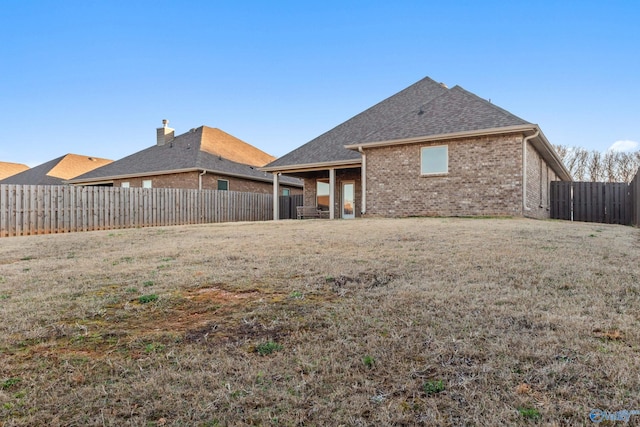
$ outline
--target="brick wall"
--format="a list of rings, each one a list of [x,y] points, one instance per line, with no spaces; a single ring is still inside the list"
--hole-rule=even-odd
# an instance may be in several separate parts
[[[335,218],[341,218],[342,214],[342,187],[344,182],[353,182],[355,185],[355,204],[354,208],[356,217],[361,217],[361,199],[362,195],[361,180],[361,174],[360,169],[351,168],[349,169],[336,169],[336,182],[334,212]],[[317,187],[316,183],[318,179],[329,180],[329,171],[310,172],[305,176],[304,183],[304,206],[316,206],[316,193]]]
[[[483,215],[522,216],[522,134],[453,140],[444,142],[400,145],[366,149],[367,161],[367,216],[401,217],[406,216],[479,216]],[[421,147],[448,145],[448,173],[443,175],[421,176]]]
[[[123,182],[129,182],[130,187],[142,187],[142,180],[151,180],[153,188],[173,188],[198,189],[199,181],[199,171],[171,174],[167,174],[138,178],[114,180],[114,186],[120,187]],[[239,178],[206,173],[202,178],[202,189],[218,189],[218,179],[228,180],[228,189],[231,191],[273,194],[273,184],[270,182],[264,182],[248,180]],[[302,194],[302,189],[281,184],[279,189],[289,188],[291,195]]]
[[[550,218],[550,182],[554,180],[560,180],[555,173],[530,143],[527,143],[527,180],[526,209],[524,215],[528,217],[539,218]]]

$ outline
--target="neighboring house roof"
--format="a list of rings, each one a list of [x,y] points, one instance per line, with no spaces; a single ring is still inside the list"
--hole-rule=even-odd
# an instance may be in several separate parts
[[[58,185],[62,184],[67,180],[112,162],[112,160],[80,155],[74,154],[67,154],[4,179],[0,183],[5,184],[32,185]]]
[[[203,171],[261,181],[272,182],[272,175],[258,170],[257,168],[276,158],[219,129],[202,126],[177,136],[163,145],[154,145],[110,164],[70,180],[71,185],[137,177],[194,171]],[[282,177],[281,183],[302,187],[302,181],[288,177]]]
[[[0,180],[4,179],[11,176],[29,169],[27,165],[15,163],[7,162],[0,162]]]
[[[361,155],[357,151],[358,147],[375,146],[466,136],[487,135],[512,132],[521,132],[535,136],[532,142],[559,175],[570,180],[570,175],[536,124],[530,123],[458,86],[450,88],[427,77],[348,120],[322,135],[262,168],[266,171],[290,171],[324,166],[357,164],[361,163]]]

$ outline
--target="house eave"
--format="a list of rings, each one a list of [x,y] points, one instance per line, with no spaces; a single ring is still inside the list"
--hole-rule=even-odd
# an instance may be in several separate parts
[[[396,140],[378,141],[356,144],[345,145],[345,149],[356,150],[370,148],[430,142],[464,138],[480,137],[491,135],[501,135],[513,133],[522,133],[527,136],[532,135],[538,130],[540,135],[531,141],[535,147],[550,165],[559,177],[565,181],[571,181],[571,174],[566,168],[549,142],[540,129],[538,125],[534,124],[528,124],[526,125],[521,125],[460,132],[433,135],[401,139]]]
[[[292,173],[316,171],[321,170],[325,170],[333,168],[337,169],[341,169],[353,167],[361,167],[362,159],[351,159],[339,161],[321,162],[303,164],[290,165],[267,167],[260,167],[258,170],[275,173],[285,173],[289,172]]]
[[[360,148],[370,148],[386,146],[409,144],[423,142],[427,142],[461,138],[513,133],[529,131],[537,128],[537,125],[517,125],[512,126],[469,131],[456,132],[408,138],[393,140],[377,141],[364,143],[344,145],[345,149],[356,150]]]
[[[231,173],[213,169],[203,168],[188,168],[184,169],[179,169],[164,171],[156,171],[133,174],[127,174],[104,177],[100,177],[78,180],[73,179],[64,182],[74,185],[90,184],[94,185],[102,183],[112,183],[116,180],[150,177],[148,176],[164,175],[193,172],[203,172],[225,176],[270,183],[272,182],[272,178],[267,176],[263,177],[257,177],[243,174]],[[302,184],[283,182],[282,185],[303,188]],[[256,170],[260,170],[258,167]]]

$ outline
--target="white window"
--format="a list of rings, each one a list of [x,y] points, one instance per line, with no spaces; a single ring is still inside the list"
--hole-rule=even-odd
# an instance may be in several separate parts
[[[122,188],[130,188],[130,182],[122,182],[121,185]]]
[[[286,188],[282,189],[282,195],[285,196],[289,196],[290,194],[290,190],[291,189]]]
[[[223,191],[228,191],[229,189],[229,181],[227,180],[218,179],[217,182],[217,189]]]
[[[152,180],[143,180],[142,183],[142,188],[152,188]]]
[[[448,146],[439,146],[421,147],[421,175],[445,174],[448,173]]]

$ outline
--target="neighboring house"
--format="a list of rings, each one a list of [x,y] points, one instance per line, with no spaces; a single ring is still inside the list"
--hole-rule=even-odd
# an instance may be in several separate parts
[[[429,78],[425,78],[350,119],[264,167],[263,171],[286,174],[304,179],[304,205],[330,210],[330,218],[352,218],[360,215],[390,217],[421,216],[480,216],[487,215],[549,218],[549,182],[556,180],[571,180],[570,174],[538,126],[524,120],[457,86],[450,88]]]
[[[74,154],[67,154],[65,155],[8,177],[0,181],[0,184],[39,185],[62,185],[67,180],[71,179],[102,166],[109,164],[112,160],[80,155]]]
[[[174,130],[167,126],[168,121],[164,120],[163,127],[157,129],[156,145],[150,147],[69,181],[72,185],[99,185],[125,187],[208,189],[260,193],[273,193],[273,174],[262,172],[258,168],[276,159],[274,157],[243,141],[216,128],[202,126],[180,135],[174,137]],[[277,194],[284,195],[302,194],[302,181],[296,178],[282,177],[282,186]]]
[[[15,163],[5,162],[0,162],[0,180],[2,180],[9,177],[29,169],[27,165]]]

